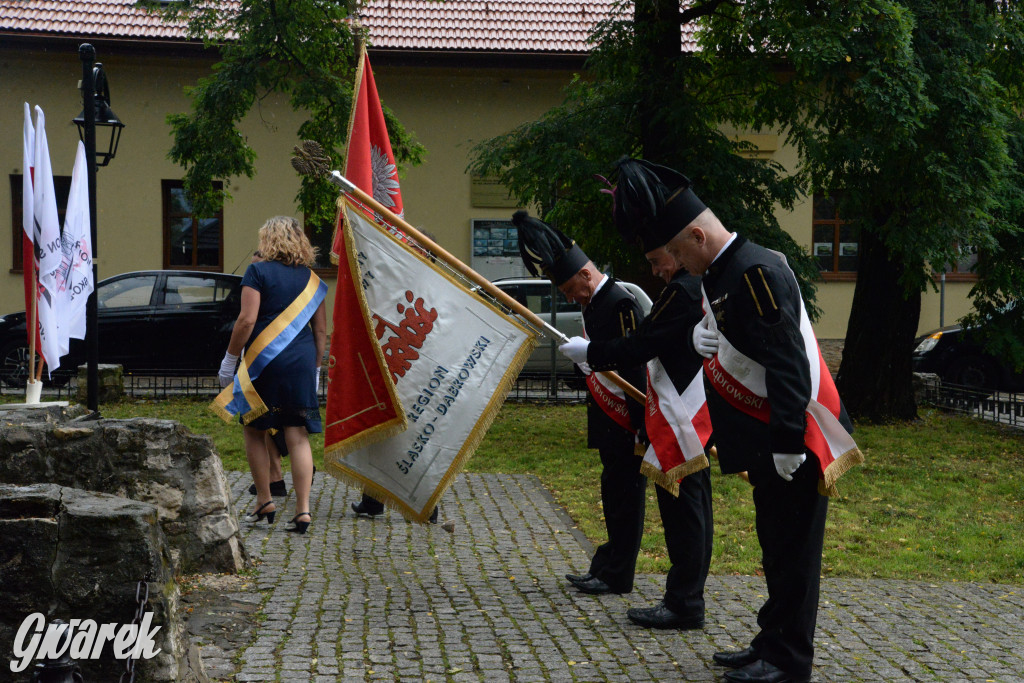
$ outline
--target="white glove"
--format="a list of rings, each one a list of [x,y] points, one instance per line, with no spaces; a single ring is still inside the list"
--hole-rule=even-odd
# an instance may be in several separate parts
[[[577,364],[585,363],[587,360],[587,351],[590,341],[581,337],[575,336],[559,346],[558,350]]]
[[[589,376],[592,372],[592,370],[589,365],[586,361],[581,363],[577,363],[577,365],[581,371],[585,376]]]
[[[232,384],[236,368],[240,357],[226,352],[219,369],[218,376],[220,387],[224,388]]]
[[[773,459],[776,470],[780,477],[787,481],[792,481],[792,475],[802,464],[806,459],[806,453],[793,454],[773,453]]]
[[[319,388],[321,372],[321,367],[317,366],[315,370],[315,391],[318,395],[319,391]]]
[[[706,358],[711,358],[718,352],[719,344],[717,334],[712,332],[708,328],[708,319],[706,315],[697,326],[694,327],[692,338],[695,350],[702,356]]]

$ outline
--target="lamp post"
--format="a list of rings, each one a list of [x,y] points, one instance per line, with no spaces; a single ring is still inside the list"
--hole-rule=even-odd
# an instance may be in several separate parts
[[[79,53],[82,64],[82,75],[81,87],[84,110],[73,121],[78,127],[81,139],[84,143],[87,162],[88,195],[93,264],[93,282],[98,284],[98,249],[96,209],[96,166],[106,166],[116,153],[123,124],[110,108],[109,86],[102,64],[96,62],[96,52],[93,46],[86,43],[79,46]],[[98,320],[97,291],[94,283],[94,291],[88,296],[86,313],[87,363],[87,407],[93,411],[98,410]],[[105,151],[96,153],[96,126],[110,128],[110,140]]]

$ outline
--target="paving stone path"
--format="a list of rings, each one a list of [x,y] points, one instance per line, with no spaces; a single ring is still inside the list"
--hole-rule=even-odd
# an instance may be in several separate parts
[[[562,578],[566,571],[585,572],[592,549],[535,476],[463,474],[443,499],[441,519],[455,522],[454,534],[437,526],[410,524],[391,511],[373,520],[353,517],[348,504],[359,500],[359,490],[317,473],[312,496],[313,525],[305,536],[286,533],[282,524],[294,515],[294,498],[278,499],[278,524],[243,524],[247,549],[262,562],[252,576],[240,578],[218,593],[219,606],[205,610],[202,655],[211,679],[239,681],[719,681],[724,670],[711,664],[714,651],[746,646],[754,632],[756,612],[766,591],[758,577],[712,576],[707,583],[707,627],[701,631],[652,631],[635,626],[624,616],[628,607],[651,605],[660,598],[664,580],[660,575],[640,576],[633,594],[592,597],[577,592]],[[815,681],[1024,681],[1024,586],[986,584],[825,579],[816,638]],[[251,503],[248,473],[228,473],[240,517]]]

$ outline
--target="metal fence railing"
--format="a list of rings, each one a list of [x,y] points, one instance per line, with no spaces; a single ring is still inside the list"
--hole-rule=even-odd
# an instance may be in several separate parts
[[[985,391],[965,386],[937,382],[925,385],[922,389],[921,398],[924,402],[946,411],[974,416],[990,421],[1017,428],[1024,428],[1024,394]]]
[[[919,387],[918,400],[946,411],[968,415],[1016,428],[1024,428],[1024,394],[982,391],[968,387],[938,382],[938,378]],[[129,398],[165,399],[179,397],[207,398],[211,400],[221,391],[216,376],[204,371],[178,372],[172,375],[141,372],[124,374],[124,393]],[[549,374],[522,373],[507,396],[508,401],[527,403],[576,403],[585,401],[588,391],[583,383],[570,377],[560,376],[553,379]],[[44,384],[43,395],[45,400],[77,400],[78,377],[64,377],[67,381],[60,385]],[[24,397],[24,387],[12,387],[0,382],[0,395],[10,398]],[[326,371],[320,382],[320,404],[326,403]]]
[[[216,376],[207,371],[181,371],[172,375],[142,371],[123,374],[124,395],[129,398],[162,399],[188,397],[213,399],[221,390]],[[534,375],[522,373],[508,395],[508,400],[518,402],[579,402],[586,399],[586,386],[560,376],[554,380],[547,374]],[[79,380],[77,376],[63,376],[56,384],[44,381],[43,400],[77,400]],[[24,396],[25,387],[12,387],[0,382],[0,395],[9,397]],[[319,396],[322,405],[326,402],[326,370],[321,377]]]

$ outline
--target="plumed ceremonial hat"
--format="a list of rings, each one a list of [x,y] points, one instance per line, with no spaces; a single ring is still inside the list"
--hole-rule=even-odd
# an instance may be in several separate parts
[[[520,210],[513,215],[512,222],[518,229],[518,238],[519,250],[524,264],[532,275],[548,277],[554,281],[556,285],[561,285],[578,273],[589,261],[588,257],[574,241],[556,229]]]
[[[620,233],[627,242],[638,244],[645,253],[665,245],[707,208],[693,191],[690,179],[673,169],[643,160],[625,158],[616,163],[616,184],[610,192],[613,197],[613,218]]]

